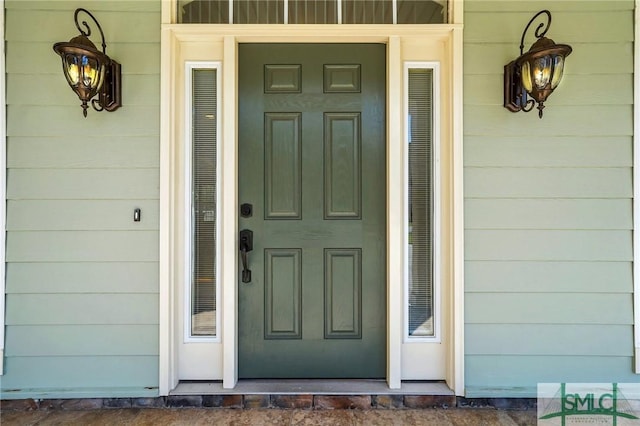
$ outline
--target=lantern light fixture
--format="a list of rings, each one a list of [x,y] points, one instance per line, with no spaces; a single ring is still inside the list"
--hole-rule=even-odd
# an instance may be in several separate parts
[[[547,10],[542,10],[531,19],[523,31],[520,44],[520,56],[515,60],[504,66],[504,107],[513,112],[523,111],[528,112],[532,110],[536,103],[539,117],[543,116],[544,103],[561,81],[564,69],[565,59],[573,50],[569,45],[558,44],[545,36],[551,25],[551,13]],[[532,23],[541,15],[545,15],[547,19],[546,26],[544,22],[540,23],[535,30],[535,36],[537,40],[531,47],[527,53],[523,53],[525,35]]]
[[[64,76],[72,89],[82,102],[83,114],[86,118],[89,101],[96,111],[113,111],[121,107],[121,65],[106,54],[106,45],[103,31],[95,17],[87,9],[77,8],[74,14],[75,27],[81,32],[78,36],[74,37],[68,42],[61,42],[53,44],[53,50],[61,57]],[[77,19],[80,12],[87,14],[94,22],[100,33],[102,40],[102,53],[98,50],[92,41],[88,38],[91,34],[91,29],[86,21],[82,21],[82,27]],[[98,98],[94,99],[97,94]]]

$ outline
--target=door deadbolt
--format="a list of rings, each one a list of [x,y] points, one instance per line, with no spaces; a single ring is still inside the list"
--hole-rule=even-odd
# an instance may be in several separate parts
[[[247,203],[243,203],[240,207],[240,211],[241,217],[246,218],[251,217],[253,208],[252,204]]]

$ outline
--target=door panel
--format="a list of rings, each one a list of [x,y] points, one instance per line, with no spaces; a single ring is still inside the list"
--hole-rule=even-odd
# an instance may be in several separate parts
[[[325,176],[324,195],[325,218],[360,218],[361,181],[360,181],[361,171],[360,113],[325,113],[324,144],[324,172]]]
[[[362,288],[361,275],[361,249],[325,249],[325,299],[325,338],[355,338],[360,339],[362,335],[361,322],[361,305],[362,301],[361,292]]]
[[[265,149],[265,196],[266,204],[265,219],[277,219],[281,218],[294,219],[301,219],[301,141],[300,132],[301,113],[265,113]]]
[[[302,280],[301,269],[301,249],[265,249],[265,339],[300,339],[302,330],[301,301]]]
[[[299,44],[257,45],[247,44],[239,46],[239,202],[253,204],[253,215],[239,218],[240,229],[250,229],[254,232],[253,251],[249,253],[249,267],[252,271],[252,282],[239,284],[239,377],[244,378],[384,378],[386,369],[385,194],[385,45],[303,45]]]

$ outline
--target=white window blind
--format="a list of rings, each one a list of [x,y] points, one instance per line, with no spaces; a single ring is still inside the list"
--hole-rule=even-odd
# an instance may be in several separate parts
[[[408,232],[409,276],[408,291],[408,335],[412,337],[433,337],[435,328],[434,317],[433,243],[433,153],[433,70],[426,68],[408,69],[408,135],[409,139],[408,156]]]
[[[217,187],[216,174],[217,96],[216,77],[217,69],[192,69],[192,167],[191,203],[192,245],[191,320],[191,336],[216,336],[216,311],[217,307],[216,292],[216,195]]]

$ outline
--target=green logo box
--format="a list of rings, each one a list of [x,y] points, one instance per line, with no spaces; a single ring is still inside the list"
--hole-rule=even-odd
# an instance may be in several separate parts
[[[547,426],[586,425],[591,424],[621,426],[640,426],[640,383],[539,383],[537,389],[537,417],[539,426]]]

